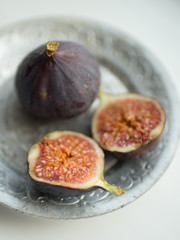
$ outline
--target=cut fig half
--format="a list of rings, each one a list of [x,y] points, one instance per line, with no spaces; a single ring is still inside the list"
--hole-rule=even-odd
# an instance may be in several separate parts
[[[92,122],[92,133],[93,137],[100,145],[100,146],[106,150],[116,153],[116,155],[123,158],[123,157],[139,155],[143,154],[155,147],[161,138],[162,134],[165,124],[165,113],[161,105],[158,101],[153,98],[149,97],[139,94],[134,93],[118,94],[108,94],[101,91],[99,95],[100,97],[100,104],[93,117]]]
[[[40,142],[35,144],[30,148],[28,156],[29,174],[35,185],[40,191],[58,196],[74,196],[82,194],[94,187],[100,187],[108,191],[117,195],[123,195],[125,192],[122,188],[109,184],[105,181],[103,173],[104,171],[104,154],[102,150],[94,140],[79,133],[68,131],[56,131],[46,135]]]

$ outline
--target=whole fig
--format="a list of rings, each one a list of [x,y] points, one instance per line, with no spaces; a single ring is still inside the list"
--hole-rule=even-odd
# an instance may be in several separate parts
[[[63,41],[59,42],[49,42],[39,47],[27,55],[18,68],[15,81],[18,96],[21,103],[27,111],[37,116],[44,118],[68,118],[79,114],[87,109],[91,104],[95,98],[99,89],[100,81],[100,76],[98,64],[97,62],[90,52],[84,47],[76,43]]]

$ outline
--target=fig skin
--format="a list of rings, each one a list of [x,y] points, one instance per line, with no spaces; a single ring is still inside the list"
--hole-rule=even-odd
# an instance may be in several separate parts
[[[101,90],[99,94],[100,100],[100,104],[96,110],[93,116],[92,121],[92,135],[96,142],[104,149],[111,152],[118,158],[123,160],[137,158],[137,157],[141,157],[148,153],[148,152],[153,150],[158,144],[161,140],[163,135],[163,131],[165,126],[166,118],[165,113],[162,107],[158,101],[151,97],[135,93],[117,94],[109,94],[105,93]],[[98,117],[102,110],[104,109],[110,104],[123,99],[132,99],[152,102],[156,106],[160,113],[161,118],[161,122],[154,128],[156,129],[151,130],[148,138],[146,142],[141,143],[131,144],[125,147],[115,146],[104,146],[100,141],[100,134],[99,134],[97,129],[98,121]]]
[[[36,164],[38,160],[42,155],[41,149],[39,143],[34,144],[30,149],[28,155],[28,172],[31,180],[35,188],[41,192],[49,194],[60,197],[72,197],[81,195],[86,193],[99,187],[119,196],[125,194],[125,191],[121,188],[115,185],[111,185],[105,181],[104,176],[104,154],[102,150],[94,140],[82,134],[76,132],[68,131],[56,131],[51,133],[50,133],[45,136],[40,143],[41,143],[45,140],[55,140],[55,141],[59,139],[63,136],[76,136],[86,141],[91,144],[94,150],[97,155],[95,171],[89,180],[82,181],[81,183],[64,181],[57,179],[48,179],[41,176],[36,175],[35,170]],[[63,168],[67,164],[63,163]],[[53,169],[57,165],[53,164]]]
[[[98,63],[89,51],[84,47],[76,43],[63,41],[58,42],[50,42],[39,47],[27,55],[21,63],[18,68],[15,80],[16,89],[19,100],[22,105],[27,111],[36,116],[43,118],[69,118],[84,112],[91,104],[96,97],[100,86],[100,75]]]
[[[36,181],[31,179],[31,183],[33,184],[34,188],[38,190],[40,192],[57,197],[76,197],[85,194],[98,188],[99,187],[93,187],[86,189],[75,189],[73,188],[60,186],[52,185],[45,183]]]
[[[118,159],[123,160],[127,160],[136,159],[136,158],[145,156],[148,152],[150,152],[156,148],[160,142],[163,136],[163,130],[161,133],[156,139],[152,140],[149,142],[141,146],[135,150],[130,151],[128,152],[124,152],[126,153],[116,151],[112,152]]]

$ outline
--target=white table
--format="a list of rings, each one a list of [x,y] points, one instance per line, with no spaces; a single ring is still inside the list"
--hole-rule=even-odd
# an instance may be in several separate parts
[[[36,218],[23,215],[0,205],[0,239],[59,239],[71,239],[78,240],[83,238],[87,240],[106,239],[150,240],[155,239],[162,240],[180,240],[180,148],[178,146],[175,156],[170,166],[166,172],[151,190],[134,202],[120,210],[102,216],[89,219],[73,220],[52,220]],[[0,0],[0,28],[10,23],[27,18],[32,18],[42,16],[62,15],[76,16],[100,21],[100,22],[124,31],[130,34],[151,51],[162,63],[171,77],[180,95],[180,1],[176,0],[119,0],[88,0],[53,0],[49,1],[41,0],[33,0],[29,1],[17,0]]]

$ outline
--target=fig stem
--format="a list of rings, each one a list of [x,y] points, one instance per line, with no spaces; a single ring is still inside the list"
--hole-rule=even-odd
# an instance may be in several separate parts
[[[126,193],[125,190],[117,186],[109,184],[110,183],[107,183],[105,179],[99,179],[98,183],[96,184],[100,187],[101,187],[106,190],[116,195],[120,196]]]
[[[103,102],[108,102],[110,98],[111,100],[115,95],[116,94],[111,94],[103,91],[103,90],[100,89],[98,95],[99,100],[100,98],[100,102],[105,103]]]
[[[106,97],[108,94],[104,92],[104,91],[100,89],[98,93],[98,96],[100,100],[101,100],[105,99],[103,98]]]
[[[55,42],[51,41],[47,43],[46,48],[47,46],[46,52],[49,57],[55,54],[56,51],[59,45],[59,42],[53,41]]]

